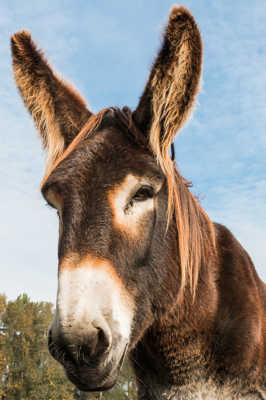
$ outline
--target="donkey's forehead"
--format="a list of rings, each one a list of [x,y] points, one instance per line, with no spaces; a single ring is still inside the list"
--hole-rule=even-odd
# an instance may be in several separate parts
[[[157,182],[163,180],[163,175],[161,170],[151,153],[135,143],[120,129],[112,125],[108,128],[98,129],[95,133],[83,140],[54,168],[43,187],[43,191],[55,183],[64,185],[73,184],[77,185],[79,180],[83,187],[85,182],[90,184],[93,182],[98,184],[102,183],[110,185],[123,181],[125,177],[131,174],[137,177],[145,177],[151,181]]]

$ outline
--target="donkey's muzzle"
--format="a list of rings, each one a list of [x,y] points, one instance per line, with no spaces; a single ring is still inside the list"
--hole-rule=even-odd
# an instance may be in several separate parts
[[[120,369],[121,359],[124,357],[126,346],[122,344],[119,338],[113,338],[109,331],[96,324],[79,331],[67,329],[56,331],[51,327],[48,334],[48,347],[51,354],[56,360],[62,364],[69,379],[82,391],[101,391],[106,390],[114,385]],[[121,354],[121,344],[125,350],[117,361],[117,352]]]
[[[89,255],[81,261],[79,256],[72,255],[62,260],[60,264],[56,312],[50,331],[49,348],[53,357],[63,365],[68,377],[79,389],[84,391],[103,390],[109,388],[115,383],[120,367],[120,362],[123,358],[127,344],[130,339],[131,324],[133,317],[133,302],[116,272],[115,268],[109,261],[95,258]]]
[[[91,326],[90,330],[86,329],[86,332],[73,332],[70,330],[57,334],[53,339],[52,330],[49,331],[48,342],[49,350],[53,357],[63,364],[66,362],[71,362],[77,366],[82,365],[90,364],[92,359],[101,358],[111,345],[111,334],[103,329],[104,328]]]

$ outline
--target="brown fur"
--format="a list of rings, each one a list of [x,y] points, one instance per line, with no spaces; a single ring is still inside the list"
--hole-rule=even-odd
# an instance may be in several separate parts
[[[42,181],[41,188],[44,186],[49,176],[62,161],[77,147],[80,142],[86,138],[94,131],[95,131],[100,124],[102,120],[103,116],[104,116],[108,109],[107,108],[96,114],[92,115],[86,123],[83,128],[77,135],[69,145],[66,149],[65,151],[62,151],[50,166],[50,167],[47,171]]]
[[[134,311],[129,348],[137,380],[139,400],[241,399],[266,399],[266,328],[265,324],[266,294],[265,286],[260,280],[248,255],[231,233],[224,226],[212,223],[189,189],[189,184],[181,175],[169,155],[169,150],[176,134],[184,124],[191,113],[199,87],[202,64],[202,43],[197,25],[187,9],[175,6],[171,11],[163,42],[136,110],[132,114],[129,108],[107,108],[94,115],[88,111],[83,100],[76,93],[57,78],[26,32],[17,33],[11,38],[15,79],[26,106],[31,113],[48,152],[49,165],[42,184],[42,194],[53,207],[57,207],[60,215],[59,256],[59,268],[75,268],[81,260],[103,260],[132,302],[131,306]],[[70,346],[76,351],[71,353],[63,335],[58,339],[50,337],[49,346],[55,358],[63,364],[71,380],[82,390],[107,389],[116,379],[119,369],[110,364],[108,369],[103,369],[103,356],[98,345],[99,357],[87,357],[93,347],[88,343],[81,348],[74,339]],[[129,199],[119,210],[126,219],[126,209],[134,215],[134,203],[152,198],[153,206],[138,219],[133,236],[117,222],[113,197],[130,173],[135,176],[138,183],[132,193],[128,193]],[[150,184],[142,186],[143,180]]]
[[[72,86],[66,83],[55,74],[44,57],[41,51],[38,50],[27,31],[21,31],[12,36],[11,41],[13,60],[13,67],[16,84],[20,92],[25,105],[31,114],[35,123],[36,127],[42,138],[44,147],[47,151],[46,167],[48,171],[58,157],[62,154],[66,147],[73,139],[87,121],[91,114],[87,109],[85,101]]]

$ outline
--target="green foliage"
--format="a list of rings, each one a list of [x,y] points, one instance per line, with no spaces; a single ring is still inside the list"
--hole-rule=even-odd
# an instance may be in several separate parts
[[[84,399],[130,400],[137,399],[135,387],[129,365],[127,361],[117,384],[112,390],[103,394],[81,393],[67,380],[61,367],[49,354],[47,347],[47,328],[51,322],[53,315],[53,307],[51,303],[43,302],[32,302],[26,294],[21,295],[14,301],[7,301],[5,296],[0,294],[0,400],[86,400]]]

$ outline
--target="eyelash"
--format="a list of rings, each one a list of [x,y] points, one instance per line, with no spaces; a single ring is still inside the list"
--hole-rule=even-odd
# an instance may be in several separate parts
[[[126,210],[133,206],[134,202],[142,202],[147,200],[148,199],[153,197],[154,195],[154,191],[152,187],[148,186],[144,186],[140,188],[139,188],[136,193],[132,196],[126,208]]]
[[[148,199],[153,197],[154,196],[154,192],[152,187],[148,186],[143,186],[138,190],[132,198],[131,200],[136,201],[144,201]]]

